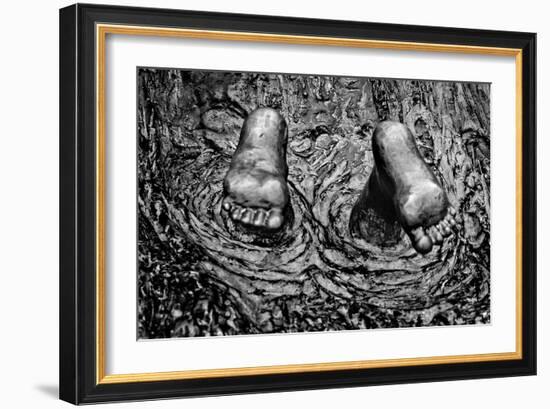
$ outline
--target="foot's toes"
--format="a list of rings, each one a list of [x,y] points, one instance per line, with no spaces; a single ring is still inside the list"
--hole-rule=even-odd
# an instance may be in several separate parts
[[[267,216],[267,213],[262,209],[258,209],[255,214],[252,222],[254,226],[259,227],[264,226],[265,220]]]
[[[222,202],[222,207],[225,211],[229,211],[231,208],[231,199],[228,198],[230,197],[225,196]]]
[[[457,224],[455,218],[456,214],[456,210],[454,208],[450,207],[448,210],[447,215],[446,215],[444,220],[445,220],[451,229],[457,226]]]
[[[253,220],[253,211],[250,209],[244,209],[241,215],[240,221],[243,223],[247,224],[251,224]]]
[[[456,223],[453,217],[448,214],[447,215],[444,220],[449,227],[451,228],[455,226],[456,224]]]
[[[269,215],[266,221],[266,227],[274,230],[280,228],[282,225],[284,220],[281,209],[272,209],[269,213]]]
[[[434,243],[439,245],[440,244],[442,243],[443,239],[442,233],[434,226],[433,225],[430,229],[430,237]]]
[[[233,220],[239,220],[242,209],[239,205],[234,205],[231,210],[231,211],[230,215]]]
[[[411,237],[414,247],[419,253],[424,254],[428,253],[433,247],[433,242],[422,227],[417,228],[411,231]]]
[[[444,220],[442,220],[437,226],[439,230],[444,237],[447,237],[452,234],[452,231],[449,224]]]
[[[247,225],[252,225],[256,227],[269,229],[270,230],[274,230],[278,229],[283,225],[284,217],[281,209],[276,208],[268,211],[263,209],[254,209],[243,207],[236,204],[232,204],[229,213],[230,218],[235,221]]]
[[[431,226],[426,229],[426,233],[435,244],[435,231],[434,226]]]

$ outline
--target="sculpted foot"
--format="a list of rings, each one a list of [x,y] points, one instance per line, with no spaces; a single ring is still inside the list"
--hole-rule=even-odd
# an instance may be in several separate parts
[[[282,227],[285,219],[285,210],[289,201],[289,194],[286,180],[288,172],[286,161],[287,129],[286,121],[277,111],[267,108],[261,108],[252,112],[245,121],[242,128],[239,143],[231,161],[230,167],[224,180],[224,198],[222,204],[222,208],[234,222],[249,229],[267,232],[276,231]]]
[[[366,204],[381,209],[391,207],[390,212],[386,211],[386,219],[391,212],[391,217],[398,221],[409,237],[413,246],[418,253],[425,254],[430,252],[434,245],[440,245],[445,238],[452,234],[452,229],[456,224],[455,219],[456,211],[450,206],[446,193],[432,172],[423,159],[417,147],[414,137],[405,125],[391,121],[384,121],[378,125],[374,132],[372,143],[375,166],[365,190],[355,207],[363,208]]]

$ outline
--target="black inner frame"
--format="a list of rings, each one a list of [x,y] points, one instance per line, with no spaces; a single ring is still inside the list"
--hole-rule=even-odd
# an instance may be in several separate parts
[[[60,361],[60,399],[76,404],[111,401],[138,400],[176,397],[298,390],[510,376],[536,374],[536,66],[536,35],[532,33],[464,29],[282,17],[77,4],[60,10]],[[96,23],[103,23],[267,33],[445,44],[453,44],[521,49],[523,53],[522,81],[523,181],[522,292],[522,359],[502,361],[428,365],[287,374],[112,384],[96,384],[96,193],[95,188],[96,164],[95,27]]]

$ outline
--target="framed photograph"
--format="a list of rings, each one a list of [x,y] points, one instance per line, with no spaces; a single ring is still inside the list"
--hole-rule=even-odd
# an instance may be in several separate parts
[[[74,404],[239,393],[281,391],[536,374],[536,237],[535,76],[536,34],[528,33],[92,5],[74,5],[60,10],[60,398]]]

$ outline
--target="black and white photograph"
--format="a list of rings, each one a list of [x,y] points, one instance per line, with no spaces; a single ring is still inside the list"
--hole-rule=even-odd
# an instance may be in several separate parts
[[[138,339],[218,336],[491,324],[490,219],[491,199],[491,83],[279,73],[217,71],[179,68],[137,67],[137,220],[138,224],[137,321]]]

